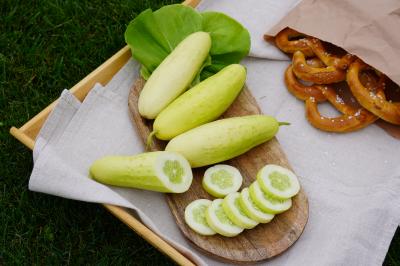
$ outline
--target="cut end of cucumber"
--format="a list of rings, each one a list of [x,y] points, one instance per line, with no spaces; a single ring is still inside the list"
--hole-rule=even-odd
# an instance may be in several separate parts
[[[193,176],[191,168],[189,162],[181,155],[177,153],[171,152],[163,152],[157,159],[156,163],[156,167],[157,175],[170,192],[175,193],[180,193],[184,192],[188,190],[192,182]]]
[[[257,175],[257,180],[263,192],[275,198],[282,199],[286,199],[290,198],[294,196],[298,193],[300,189],[300,185],[296,176],[292,171],[283,167],[276,165],[271,164],[265,166],[261,169]]]
[[[233,192],[235,193],[230,193],[223,201],[223,208],[226,214],[233,223],[238,226],[242,228],[249,229],[253,228],[259,223],[248,216],[246,214],[243,210],[239,202],[240,200],[240,193],[238,192]]]
[[[184,174],[184,170],[183,168],[177,160],[166,160],[163,167],[163,171],[166,176],[168,176],[170,182],[174,184],[178,184],[182,183],[182,181]]]
[[[222,199],[215,199],[212,203],[208,208],[206,212],[206,219],[209,226],[215,231],[223,236],[232,237],[240,234],[244,229],[236,225],[232,222],[226,214],[224,210],[222,205],[223,201]]]
[[[246,188],[241,191],[239,201],[240,204],[244,213],[249,217],[254,220],[260,223],[267,223],[271,221],[274,217],[274,214],[268,213],[263,211],[254,203],[249,194],[249,190],[250,189]]]
[[[210,200],[204,199],[199,199],[190,203],[185,209],[185,221],[188,226],[193,230],[198,233],[202,235],[213,235],[217,233],[210,227],[209,226],[206,220],[205,214],[207,209],[211,204],[212,203]]]
[[[221,169],[216,171],[211,174],[211,183],[215,186],[216,186],[220,189],[224,189],[229,188],[233,186],[233,182],[232,178],[230,174],[227,170],[223,169]]]
[[[202,183],[204,189],[210,194],[215,197],[224,197],[230,193],[238,191],[242,183],[243,179],[238,169],[232,166],[220,164],[221,165],[216,165],[207,169],[204,176]]]
[[[275,214],[281,213],[287,210],[291,207],[292,203],[292,199],[278,199],[273,197],[268,194],[264,193],[260,187],[259,183],[256,181],[250,186],[249,191],[250,197],[252,200],[262,211]]]

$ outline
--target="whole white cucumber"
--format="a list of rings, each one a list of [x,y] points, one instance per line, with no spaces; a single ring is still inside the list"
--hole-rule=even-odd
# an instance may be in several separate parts
[[[273,117],[265,115],[250,115],[248,116],[236,117],[218,120],[198,127],[188,131],[172,139],[167,145],[165,150],[177,152],[183,155],[189,162],[192,167],[199,167],[221,162],[233,158],[246,152],[252,148],[271,139],[278,131],[280,125],[289,124],[279,122]]]
[[[144,118],[153,119],[170,103],[187,89],[199,71],[203,63],[209,54],[211,46],[211,38],[209,34],[205,32],[197,32],[191,34],[178,44],[178,46],[168,55],[154,71],[149,78],[139,96],[138,105],[139,112]]]
[[[176,99],[162,111],[156,118],[153,125],[153,132],[158,139],[169,140],[180,134],[205,123],[215,120],[225,112],[236,98],[240,92],[244,84],[246,77],[246,70],[242,65],[236,64],[231,64],[220,71],[216,74],[208,78],[187,91]]]
[[[144,153],[133,156],[107,156],[95,161],[90,168],[90,174],[92,178],[101,183],[117,186],[143,189],[161,192],[180,193],[187,191],[191,184],[193,175],[189,163],[182,155],[172,152],[158,151],[160,152],[152,152]]]

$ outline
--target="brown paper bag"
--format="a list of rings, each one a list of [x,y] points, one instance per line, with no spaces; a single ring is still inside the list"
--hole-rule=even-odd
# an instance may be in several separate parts
[[[293,29],[306,34],[334,44],[357,56],[367,63],[385,74],[396,83],[400,86],[400,0],[303,0],[283,18],[280,22],[267,32],[267,36],[274,36],[285,27],[289,27]],[[400,137],[400,127],[379,122],[385,130],[389,128],[390,133]]]

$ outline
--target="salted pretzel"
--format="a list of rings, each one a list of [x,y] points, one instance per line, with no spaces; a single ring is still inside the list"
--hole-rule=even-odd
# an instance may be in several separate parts
[[[328,85],[323,86],[319,85],[318,87],[327,99],[342,115],[332,118],[322,116],[318,109],[317,101],[313,98],[308,98],[305,102],[306,112],[306,116],[309,122],[315,127],[322,130],[331,132],[342,133],[349,132],[361,129],[376,121],[379,118],[364,108],[355,108],[345,103],[343,99],[333,88]]]
[[[289,92],[295,96],[297,98],[301,100],[306,100],[311,97],[313,97],[314,98],[316,102],[322,102],[326,100],[326,98],[318,87],[319,86],[313,85],[307,86],[298,81],[294,74],[292,69],[292,65],[289,65],[285,72],[285,83]]]
[[[384,120],[397,125],[400,125],[400,103],[387,101],[385,95],[381,95],[370,90],[363,85],[359,78],[360,73],[366,70],[371,69],[371,67],[359,59],[358,59],[351,64],[347,73],[347,82],[353,95],[362,106]],[[384,87],[384,77],[385,76],[381,75],[381,82]]]
[[[305,81],[312,82],[318,84],[327,84],[336,83],[345,80],[346,76],[346,72],[345,71],[334,66],[317,67],[313,67],[307,64],[305,56],[301,51],[296,51],[293,55],[292,63],[293,67],[293,71],[297,77]]]
[[[400,102],[393,102],[385,98],[395,97],[388,88],[385,96],[385,76],[380,74],[376,75],[371,67],[364,63],[355,56],[348,53],[339,47],[291,29],[287,27],[276,35],[275,40],[276,45],[284,52],[293,54],[292,63],[285,71],[285,82],[289,92],[299,99],[305,101],[306,113],[307,118],[313,126],[322,130],[333,132],[351,132],[365,127],[380,118],[396,125],[400,125]],[[328,101],[342,114],[337,117],[330,118],[322,116],[318,111],[318,102]],[[346,81],[350,88],[348,93],[352,92],[353,96],[352,100],[345,102],[343,97],[330,84]]]
[[[294,30],[289,28],[285,28],[277,34],[275,38],[275,42],[278,48],[287,53],[293,53],[297,51],[301,51],[307,56],[311,56],[314,54],[312,50],[309,46],[306,39],[308,36],[304,34],[298,32]]]
[[[312,67],[323,67],[326,65],[317,57],[310,57],[312,58],[307,58],[306,61],[307,64]]]
[[[334,55],[329,52],[325,48],[323,44],[319,39],[315,38],[307,38],[307,43],[312,50],[315,55],[316,56],[327,66],[333,66],[340,69],[345,70],[349,67],[349,66],[356,58],[355,56],[347,53],[343,56]]]

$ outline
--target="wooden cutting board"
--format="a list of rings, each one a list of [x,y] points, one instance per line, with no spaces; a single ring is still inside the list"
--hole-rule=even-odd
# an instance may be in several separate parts
[[[218,235],[210,236],[202,236],[189,229],[184,220],[184,210],[187,205],[194,200],[202,198],[214,199],[202,189],[201,183],[205,168],[194,168],[193,173],[193,183],[187,192],[180,194],[166,194],[166,199],[177,224],[184,236],[188,239],[198,248],[214,258],[235,263],[249,263],[268,259],[280,254],[290,247],[300,236],[303,231],[308,219],[308,201],[303,189],[293,199],[293,206],[287,211],[278,215],[268,224],[260,224],[253,229],[246,230],[236,237],[230,238]],[[247,187],[254,181],[257,172],[266,164],[271,163],[291,168],[277,140],[273,139],[225,163],[238,167],[244,179],[242,188]],[[153,120],[147,120],[141,117],[138,111],[138,98],[145,81],[142,79],[138,79],[131,90],[129,97],[129,107],[133,120],[144,143],[152,129]],[[233,104],[223,115],[224,118],[254,114],[260,114],[261,112],[255,100],[246,86]],[[165,141],[155,140],[152,150],[163,150],[166,145]]]

